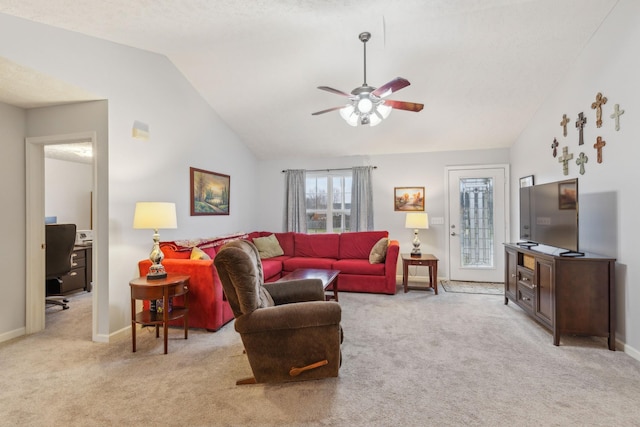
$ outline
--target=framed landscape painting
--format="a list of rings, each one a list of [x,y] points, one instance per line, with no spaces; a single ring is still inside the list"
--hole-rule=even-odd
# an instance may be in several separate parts
[[[394,211],[425,211],[425,198],[424,200],[425,187],[394,187]]]
[[[194,168],[190,168],[190,182],[191,216],[206,215],[229,215],[230,193],[230,176],[200,169]]]

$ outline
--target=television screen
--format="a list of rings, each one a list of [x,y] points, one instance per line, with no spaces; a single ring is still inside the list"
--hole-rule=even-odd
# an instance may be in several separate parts
[[[578,220],[578,178],[520,188],[520,239],[530,242],[566,249],[575,252],[579,251]]]

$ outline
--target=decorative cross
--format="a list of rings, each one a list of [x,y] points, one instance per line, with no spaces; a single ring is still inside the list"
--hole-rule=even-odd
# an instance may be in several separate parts
[[[606,145],[606,141],[602,140],[602,136],[598,136],[596,144],[594,144],[594,147],[597,151],[597,163],[602,163],[602,148]]]
[[[557,155],[557,148],[559,145],[559,144],[556,138],[554,138],[553,142],[551,145],[552,151],[554,159]]]
[[[576,164],[580,166],[579,173],[584,176],[585,170],[585,165],[588,161],[588,157],[586,156],[584,152],[581,152],[577,160],[576,159]]]
[[[624,110],[620,110],[619,108],[619,104],[614,104],[614,110],[613,114],[609,117],[615,120],[615,130],[618,131],[620,130],[620,124],[619,119],[622,114],[624,114]]]
[[[566,137],[567,135],[567,125],[570,121],[566,114],[563,114],[563,118],[560,124],[563,128],[563,136]],[[555,155],[554,156],[555,158]]]
[[[573,159],[573,154],[569,154],[568,151],[568,147],[566,146],[562,149],[563,153],[562,156],[558,159],[560,163],[563,163],[563,173],[564,175],[568,175],[568,164],[569,160]]]
[[[587,122],[587,118],[585,117],[583,112],[578,113],[578,118],[576,121],[575,125],[576,127],[579,131],[579,145],[583,145],[584,144],[583,133],[583,129]]]
[[[596,100],[592,103],[591,108],[596,110],[596,125],[599,129],[602,125],[602,105],[606,104],[607,100],[608,99],[601,94],[603,93],[598,92],[596,96]]]

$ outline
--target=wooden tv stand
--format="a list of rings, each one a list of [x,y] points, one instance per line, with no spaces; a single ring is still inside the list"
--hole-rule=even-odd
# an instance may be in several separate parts
[[[590,253],[586,253],[579,257],[565,257],[519,246],[513,242],[505,245],[505,305],[511,300],[541,324],[551,330],[553,337],[553,344],[559,346],[561,334],[570,334],[608,337],[608,349],[615,351],[615,259]]]

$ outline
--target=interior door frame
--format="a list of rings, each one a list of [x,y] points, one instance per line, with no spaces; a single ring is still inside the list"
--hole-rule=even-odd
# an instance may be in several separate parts
[[[447,257],[446,279],[449,280],[451,277],[451,261],[449,256],[450,252],[450,240],[449,236],[450,228],[450,217],[449,213],[450,197],[450,188],[449,177],[450,171],[465,170],[475,170],[480,171],[486,169],[504,169],[505,174],[504,179],[504,231],[505,243],[510,241],[510,168],[509,164],[487,164],[485,165],[469,165],[447,166],[445,168],[444,175],[445,189],[444,193],[445,199],[445,253]],[[496,249],[496,257],[502,254]],[[500,244],[504,242],[496,242]]]
[[[45,287],[45,225],[44,221],[45,213],[45,179],[44,146],[49,145],[91,141],[94,153],[97,153],[97,132],[79,132],[77,133],[37,137],[29,137],[25,138],[26,174],[26,289],[25,330],[26,334],[38,332],[45,329],[45,300],[46,296]],[[91,221],[94,226],[94,239],[93,244],[96,248],[100,233],[98,229],[97,212],[95,205],[97,198],[96,163],[96,155],[93,159],[93,193],[91,215]],[[93,291],[92,296],[92,305],[94,312],[92,319],[92,335],[95,339],[97,328],[97,319],[95,315],[98,292]],[[97,256],[92,256],[92,270],[97,273]]]

